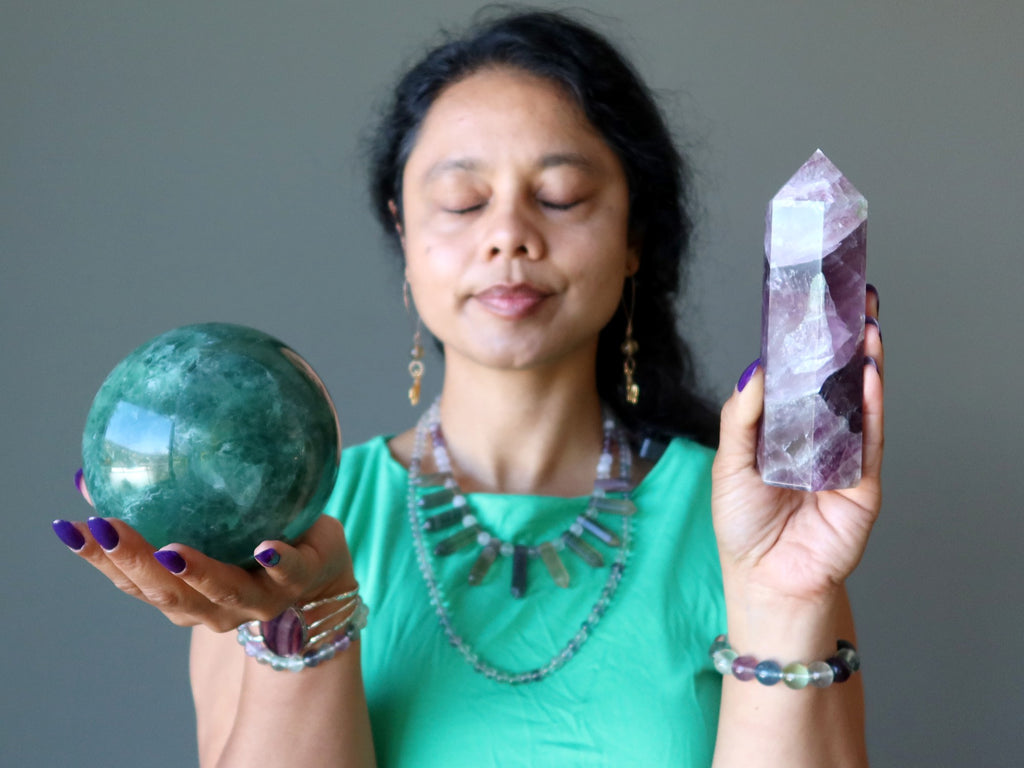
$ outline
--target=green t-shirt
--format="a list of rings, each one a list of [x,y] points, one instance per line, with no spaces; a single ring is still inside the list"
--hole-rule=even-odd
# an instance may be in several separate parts
[[[515,686],[494,682],[475,671],[448,642],[429,600],[427,588],[418,566],[407,513],[407,472],[391,455],[383,436],[344,450],[338,482],[326,511],[344,524],[362,594],[371,611],[362,646],[363,672],[378,761],[382,768],[549,766],[708,766],[711,762],[722,686],[706,652],[714,636],[726,628],[719,561],[710,518],[710,449],[677,438],[631,495],[638,509],[633,519],[633,546],[619,589],[600,624],[570,662],[543,681]],[[585,536],[606,557],[603,568],[592,568],[567,550],[561,554],[571,579],[567,589],[556,586],[539,560],[530,560],[527,595],[518,601],[510,596],[511,558],[499,558],[480,586],[470,586],[465,578],[479,550],[475,547],[432,562],[449,601],[455,628],[480,656],[502,669],[518,672],[542,666],[570,641],[599,597],[617,551]],[[584,510],[587,499],[478,494],[468,494],[470,508],[486,529],[505,540],[536,543],[555,538]],[[603,514],[600,521],[616,532],[622,526],[616,516]],[[446,534],[426,534],[431,544]]]

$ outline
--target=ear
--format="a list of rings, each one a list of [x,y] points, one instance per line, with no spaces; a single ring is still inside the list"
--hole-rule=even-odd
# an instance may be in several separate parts
[[[394,200],[389,200],[387,205],[393,219],[395,228],[400,240],[403,250],[405,247],[405,239],[402,225],[397,206]]]

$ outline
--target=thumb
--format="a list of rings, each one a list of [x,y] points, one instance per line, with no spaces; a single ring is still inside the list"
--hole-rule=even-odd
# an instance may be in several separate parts
[[[756,359],[744,370],[732,395],[723,406],[720,425],[720,441],[715,463],[715,472],[720,476],[729,476],[745,470],[754,470],[755,464],[759,421],[763,408],[764,375],[760,359]]]
[[[343,580],[347,589],[355,584],[351,560],[342,526],[338,520],[322,514],[293,546],[281,541],[265,541],[258,546],[254,556],[272,582],[297,596],[307,595],[335,582]]]

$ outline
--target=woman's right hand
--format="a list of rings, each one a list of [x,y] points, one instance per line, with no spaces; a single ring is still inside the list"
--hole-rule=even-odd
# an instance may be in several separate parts
[[[356,588],[350,553],[340,521],[322,515],[293,546],[281,541],[264,541],[255,548],[254,558],[259,568],[248,570],[207,557],[196,549],[180,544],[170,544],[157,551],[129,524],[115,518],[90,517],[87,522],[54,521],[53,527],[61,541],[105,575],[120,590],[156,607],[173,623],[180,626],[203,625],[218,633],[231,630],[250,620],[270,620],[295,602],[305,602],[346,592]],[[92,503],[81,481],[78,486],[86,500]]]

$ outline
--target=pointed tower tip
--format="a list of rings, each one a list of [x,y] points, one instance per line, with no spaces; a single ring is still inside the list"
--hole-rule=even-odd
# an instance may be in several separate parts
[[[842,173],[819,148],[793,175],[772,199],[773,202],[782,201],[815,201],[833,204],[842,200],[849,204],[856,198],[858,210],[865,205],[863,197]],[[858,213],[856,217],[859,221],[866,217],[866,210]]]

